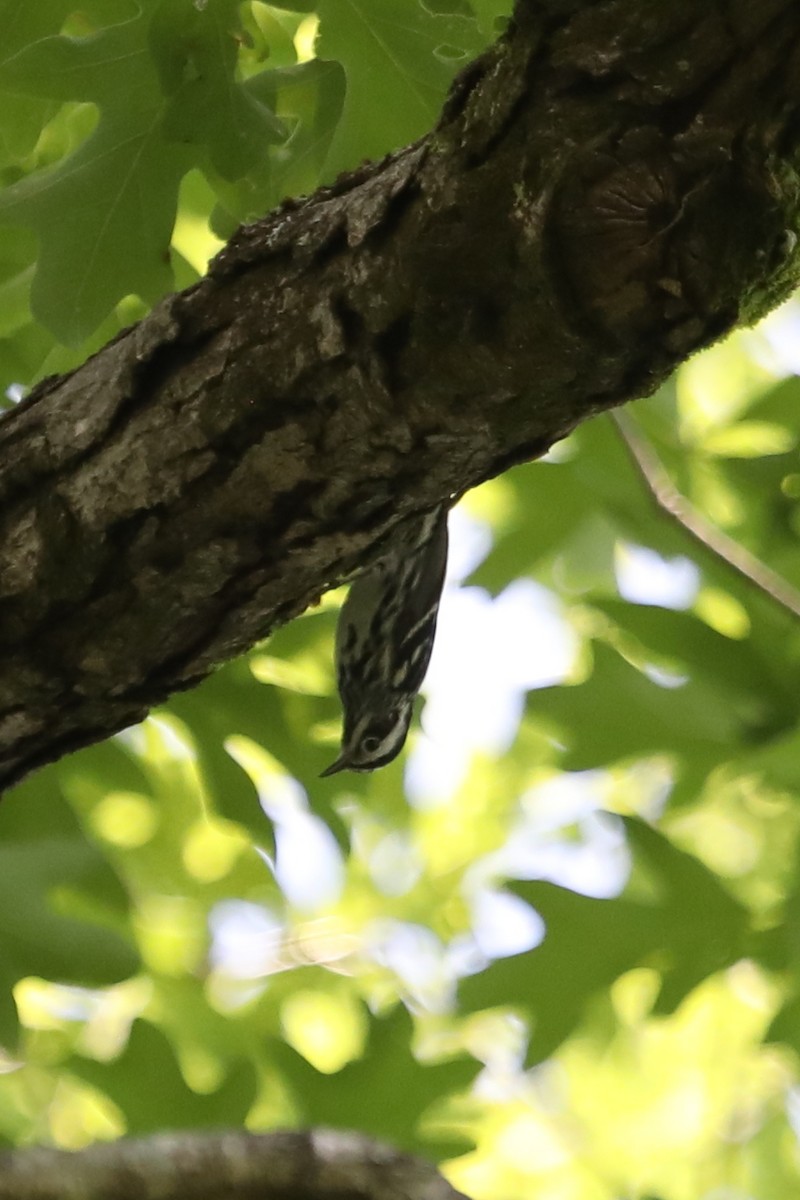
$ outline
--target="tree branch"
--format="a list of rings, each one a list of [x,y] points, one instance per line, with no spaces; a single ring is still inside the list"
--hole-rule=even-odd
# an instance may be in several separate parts
[[[800,617],[800,592],[743,546],[710,521],[684,496],[677,490],[664,467],[647,440],[625,413],[619,412],[612,415],[621,437],[642,480],[659,509],[682,526],[689,534],[775,603],[793,615]]]
[[[467,1200],[462,1193],[456,1192],[432,1166],[359,1134],[327,1130],[256,1135],[241,1132],[160,1134],[147,1139],[98,1144],[75,1154],[43,1147],[23,1149],[0,1156],[0,1200]]]
[[[517,461],[536,456],[585,418],[654,389],[680,360],[742,321],[751,321],[784,296],[797,277],[797,254],[785,234],[797,224],[800,93],[800,7],[792,0],[646,3],[636,0],[520,0],[509,33],[457,80],[437,128],[426,138],[238,232],[199,284],[168,299],[69,377],[48,380],[0,423],[0,786],[15,782],[34,767],[136,721],[172,691],[186,688],[312,603],[324,589],[365,564],[396,521],[452,497]]]

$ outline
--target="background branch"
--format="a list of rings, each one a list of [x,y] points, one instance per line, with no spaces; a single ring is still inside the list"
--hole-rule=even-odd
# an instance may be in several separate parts
[[[190,1134],[186,1133],[162,1134],[147,1139],[101,1144],[73,1153],[43,1147],[20,1150],[0,1156],[0,1200],[466,1200],[462,1193],[456,1192],[430,1164],[355,1133],[321,1130],[307,1132]]]
[[[660,510],[679,524],[693,537],[770,599],[795,616],[800,617],[800,592],[751,552],[713,523],[684,496],[678,491],[650,443],[628,413],[616,412],[611,415],[634,464],[649,493]]]

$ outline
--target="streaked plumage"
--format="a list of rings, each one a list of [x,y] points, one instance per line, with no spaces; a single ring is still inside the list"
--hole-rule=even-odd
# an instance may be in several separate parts
[[[341,770],[371,771],[392,761],[402,749],[410,724],[414,701],[425,676],[432,649],[447,557],[447,509],[443,506],[418,518],[409,519],[399,526],[384,554],[363,574],[355,580],[340,613],[336,641],[337,678],[344,718],[341,754],[322,775],[329,775]]]

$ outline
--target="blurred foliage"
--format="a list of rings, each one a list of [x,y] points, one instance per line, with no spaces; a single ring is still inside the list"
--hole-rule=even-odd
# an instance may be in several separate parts
[[[372,776],[317,777],[335,753],[340,719],[331,663],[338,594],[137,728],[38,773],[0,805],[0,1137],[16,1145],[38,1140],[66,1146],[169,1126],[350,1124],[442,1158],[455,1184],[476,1197],[575,1200],[783,1200],[800,1189],[800,867],[800,629],[766,567],[800,590],[798,306],[790,303],[767,323],[692,360],[660,394],[635,406],[630,429],[710,527],[749,552],[763,583],[744,576],[658,505],[617,424],[606,416],[581,428],[540,463],[516,469],[472,494],[452,517],[453,562],[424,711],[403,759]],[[4,40],[0,74],[0,371],[10,390],[78,362],[167,290],[192,282],[233,225],[429,129],[453,72],[503,27],[505,0],[251,0],[87,0],[1,1]]]

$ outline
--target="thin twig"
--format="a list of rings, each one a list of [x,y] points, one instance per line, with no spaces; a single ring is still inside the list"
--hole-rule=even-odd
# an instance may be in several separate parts
[[[611,415],[636,468],[657,506],[682,526],[688,533],[770,599],[795,616],[800,617],[800,592],[748,550],[706,518],[675,486],[653,448],[628,414],[617,412]]]

